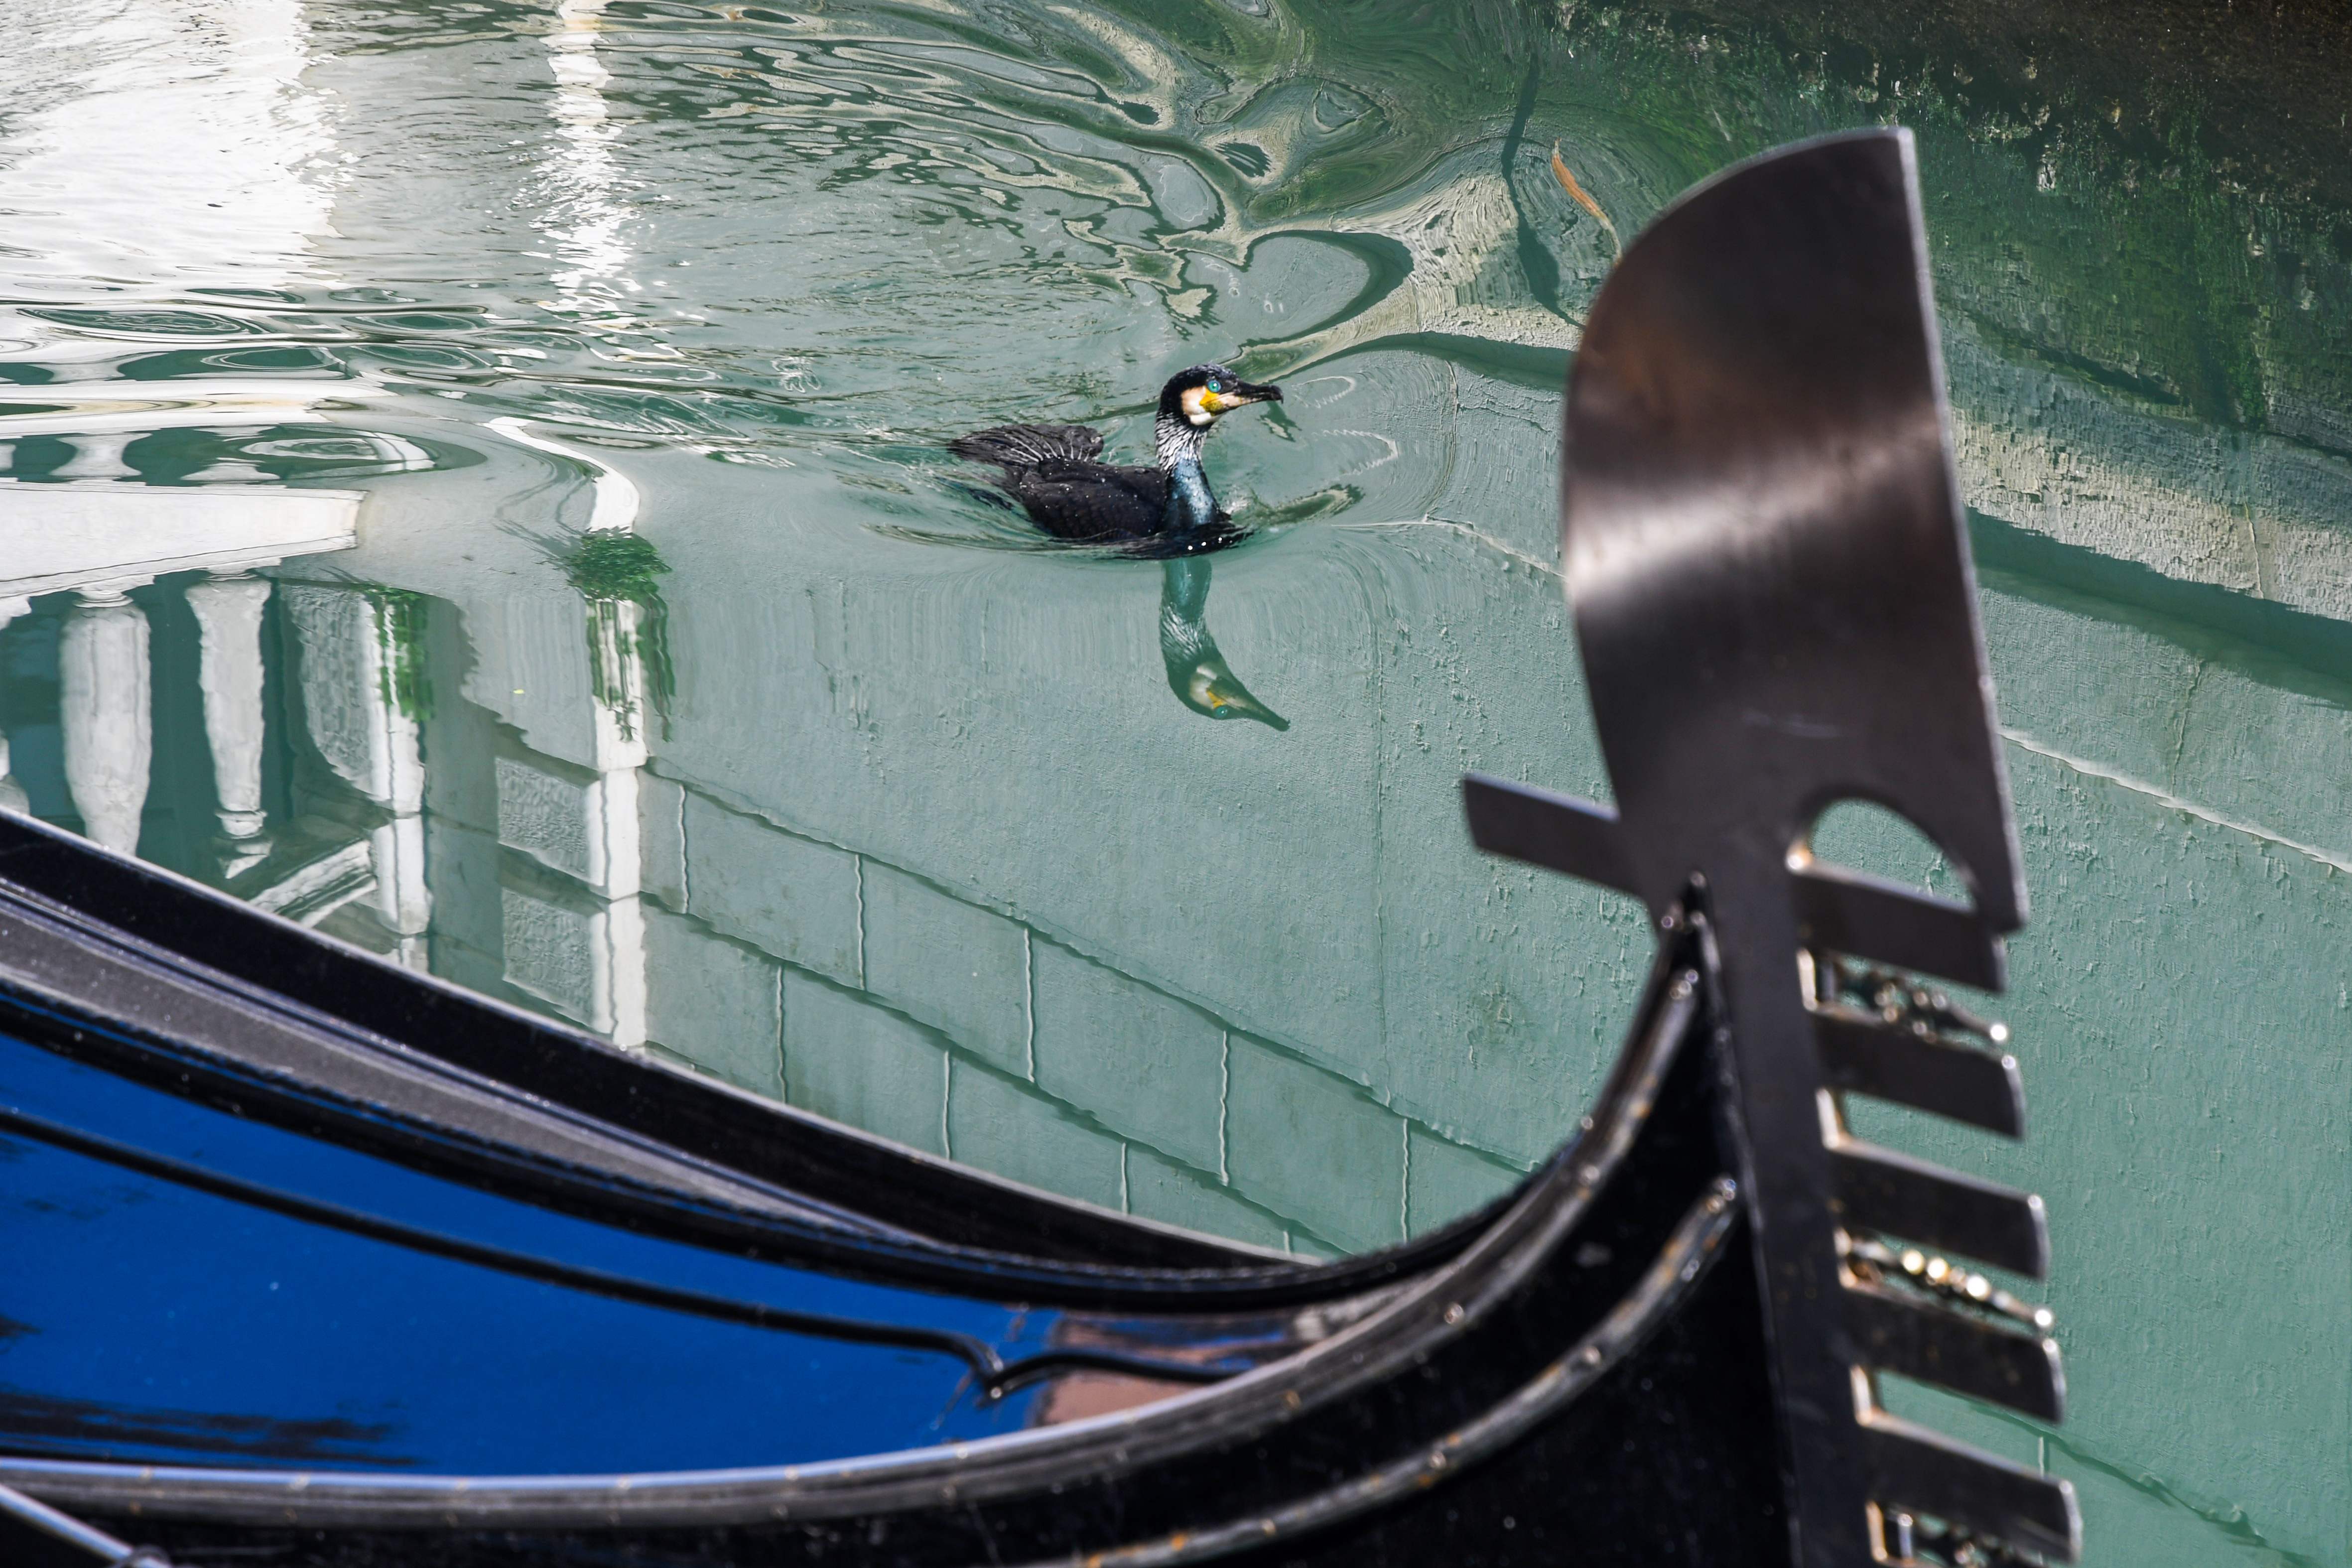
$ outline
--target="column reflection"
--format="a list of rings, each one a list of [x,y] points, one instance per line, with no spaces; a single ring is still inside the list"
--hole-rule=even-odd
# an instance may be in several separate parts
[[[261,791],[266,737],[262,622],[272,586],[268,581],[239,572],[214,574],[187,587],[185,598],[201,628],[200,674],[205,732],[213,762],[222,846],[221,874],[228,879],[260,862],[270,851]]]
[[[8,736],[0,731],[0,808],[21,813],[29,811],[29,798],[26,791],[14,774]],[[29,612],[30,601],[25,596],[0,598],[0,631],[5,631],[13,621]]]
[[[60,642],[60,716],[66,783],[87,837],[107,847],[126,854],[136,852],[152,757],[149,625],[145,613],[129,599],[127,584],[96,585],[81,590],[63,628]]]

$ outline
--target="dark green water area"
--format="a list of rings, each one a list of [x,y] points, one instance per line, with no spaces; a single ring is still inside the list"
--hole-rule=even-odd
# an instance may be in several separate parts
[[[2034,1119],[2023,1146],[1876,1115],[1891,1140],[2046,1195],[2072,1414],[2058,1430],[1936,1398],[1939,1424],[2075,1480],[2097,1565],[2352,1563],[2352,39],[2318,8],[2147,3],[2063,15],[2032,8],[989,0],[851,4],[37,1],[0,9],[0,697],[7,802],[456,983],[911,1145],[1138,1215],[1313,1255],[1376,1247],[1497,1194],[1568,1133],[1610,1062],[1651,942],[1631,904],[1472,854],[1454,792],[1465,767],[1605,793],[1555,564],[1559,390],[1619,242],[1691,181],[1780,141],[1894,121],[1916,131],[1962,474],[2033,906],[2005,998]],[[1204,359],[1286,389],[1218,431],[1207,468],[1249,541],[1184,563],[1046,546],[943,442],[1007,420],[1093,422],[1139,461],[1160,381]],[[1935,856],[1884,818],[1826,823],[1829,856],[1945,887]]]

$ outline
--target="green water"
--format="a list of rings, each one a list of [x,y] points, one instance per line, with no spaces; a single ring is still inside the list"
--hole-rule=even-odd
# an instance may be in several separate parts
[[[1466,766],[1605,795],[1554,567],[1558,390],[1616,238],[1706,172],[1795,135],[1895,119],[1917,129],[1961,460],[2034,909],[2007,998],[2035,1120],[2022,1149],[1885,1116],[1868,1131],[2046,1194],[2072,1418],[2056,1431],[1937,1401],[1937,1421],[2077,1481],[2094,1563],[2352,1563],[2352,188],[2336,102],[2289,74],[2271,96],[2184,86],[2176,54],[1883,37],[1878,18],[1528,5],[682,5],[128,3],[104,14],[34,0],[0,25],[0,715],[14,803],[446,978],[915,1145],[1137,1214],[1318,1255],[1414,1235],[1499,1191],[1564,1137],[1609,1063],[1650,942],[1637,910],[1471,854],[1453,792]],[[1226,420],[1208,468],[1252,541],[1183,568],[1042,547],[940,445],[1005,419],[1086,420],[1139,457],[1158,383],[1204,358],[1285,384],[1286,402]],[[1830,830],[1843,858],[1934,881],[1938,868],[1864,819]],[[1611,224],[1574,202],[1549,168],[1554,146]],[[1201,683],[1251,699],[1210,717]]]

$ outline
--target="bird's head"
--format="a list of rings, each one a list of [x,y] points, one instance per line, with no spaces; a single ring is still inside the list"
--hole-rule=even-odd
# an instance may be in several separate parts
[[[1177,421],[1194,429],[1207,430],[1224,413],[1255,403],[1281,400],[1283,395],[1278,385],[1249,384],[1222,364],[1202,364],[1181,372],[1163,386],[1157,415],[1161,421]]]

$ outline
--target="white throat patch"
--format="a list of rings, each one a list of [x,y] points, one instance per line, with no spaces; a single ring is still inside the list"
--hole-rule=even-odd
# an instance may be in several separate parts
[[[1200,461],[1209,426],[1213,423],[1213,416],[1205,415],[1181,419],[1162,414],[1155,422],[1155,449],[1162,468],[1171,468],[1181,463]]]

